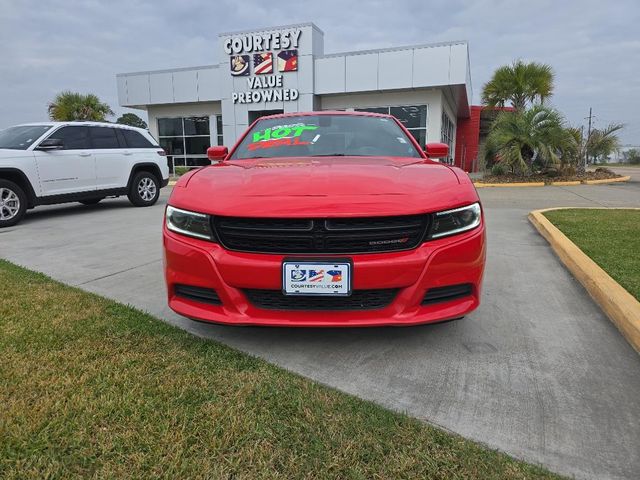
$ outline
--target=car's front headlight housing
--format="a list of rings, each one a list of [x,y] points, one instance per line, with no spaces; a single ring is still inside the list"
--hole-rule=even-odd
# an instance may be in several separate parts
[[[165,217],[166,225],[169,230],[180,234],[210,241],[215,241],[215,237],[212,230],[210,216],[205,214],[193,212],[176,208],[171,206],[167,206]]]
[[[446,211],[438,212],[433,216],[433,224],[431,231],[430,238],[435,239],[468,231],[477,227],[481,221],[481,208],[479,203],[475,203],[471,205]]]

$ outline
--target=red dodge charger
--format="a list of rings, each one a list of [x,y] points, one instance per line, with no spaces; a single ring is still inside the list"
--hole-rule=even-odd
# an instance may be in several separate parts
[[[263,117],[253,123],[229,153],[226,147],[210,147],[208,156],[219,163],[182,175],[169,198],[163,231],[165,269],[169,306],[179,314],[197,320],[236,325],[301,326],[313,327],[411,325],[461,318],[478,307],[485,260],[485,230],[482,210],[476,190],[465,172],[430,159],[449,155],[445,144],[428,144],[424,151],[402,124],[392,116],[357,112],[310,112]]]

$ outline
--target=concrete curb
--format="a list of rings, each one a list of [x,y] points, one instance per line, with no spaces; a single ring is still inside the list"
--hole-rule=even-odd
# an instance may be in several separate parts
[[[579,185],[583,182],[579,181],[561,181],[557,182],[551,182],[551,185],[554,186],[572,186]]]
[[[475,188],[496,187],[541,187],[545,186],[545,182],[533,182],[511,183],[490,183],[474,182]]]
[[[617,178],[612,179],[594,180],[586,180],[585,183],[588,184],[603,184],[621,182],[625,182],[630,180],[630,176],[626,176]]]
[[[533,211],[528,215],[529,220],[549,243],[562,262],[581,284],[638,353],[640,353],[640,302],[621,286],[568,238],[542,214],[547,211],[572,208],[574,207],[561,207]],[[628,208],[628,210],[639,210],[636,208]]]
[[[624,176],[622,177],[608,179],[596,180],[574,181],[565,181],[551,182],[547,185],[554,186],[571,186],[583,184],[606,184],[620,182],[625,182],[630,180],[630,176]],[[474,182],[475,188],[496,187],[539,187],[548,186],[543,182],[528,182],[506,183],[492,183]]]

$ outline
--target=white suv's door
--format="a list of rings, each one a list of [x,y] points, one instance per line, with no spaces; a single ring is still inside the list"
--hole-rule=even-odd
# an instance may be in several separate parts
[[[46,137],[60,139],[63,144],[63,149],[42,151],[35,148],[34,151],[40,180],[42,196],[58,195],[96,190],[96,171],[95,160],[92,154],[88,126],[63,126]]]
[[[125,148],[124,140],[117,133],[117,128],[104,126],[106,127],[91,126],[89,127],[96,164],[97,190],[105,190],[126,187],[131,170],[131,164],[134,160],[132,150]]]

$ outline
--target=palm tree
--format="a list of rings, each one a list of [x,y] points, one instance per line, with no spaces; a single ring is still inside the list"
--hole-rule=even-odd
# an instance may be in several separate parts
[[[553,89],[554,74],[552,68],[548,65],[534,62],[528,63],[518,60],[511,65],[502,66],[495,71],[491,80],[484,85],[482,95],[482,101],[485,105],[493,107],[503,107],[509,102],[517,111],[523,111],[529,104],[533,104],[537,101],[543,105],[545,99],[552,95]]]
[[[53,101],[48,106],[48,111],[50,119],[56,121],[75,121],[79,120],[92,121],[106,121],[106,117],[114,114],[108,104],[101,102],[99,98],[93,94],[84,94],[68,91],[63,91],[57,95]]]
[[[575,142],[565,125],[562,115],[557,111],[541,105],[537,105],[525,111],[507,112],[499,112],[486,141],[484,148],[485,163],[490,164],[497,160],[504,165],[510,168],[513,173],[527,174],[532,172],[535,164],[545,168],[551,165],[560,165],[564,152],[572,151]]]
[[[570,161],[575,164],[578,173],[584,174],[589,159],[596,160],[603,160],[619,149],[619,139],[617,134],[625,125],[617,123],[613,123],[602,129],[593,129],[586,137],[583,128],[570,127],[568,131],[573,138],[575,143],[575,151],[568,152]]]

